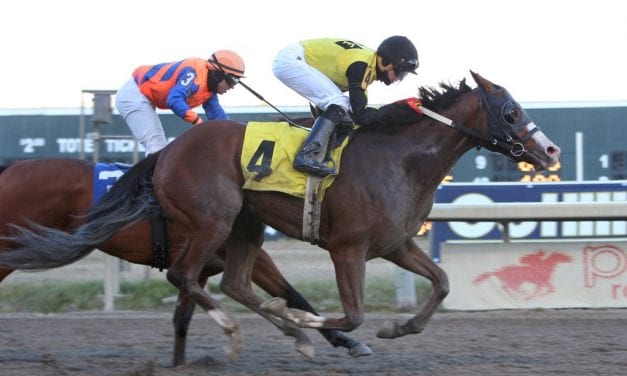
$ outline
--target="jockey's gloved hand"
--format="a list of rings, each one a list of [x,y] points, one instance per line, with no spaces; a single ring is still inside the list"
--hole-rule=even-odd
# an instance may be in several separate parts
[[[386,111],[379,110],[371,107],[367,107],[353,114],[353,118],[357,124],[366,127],[375,127],[383,125],[381,121],[386,112]]]
[[[347,112],[346,112],[342,118],[340,122],[341,125],[352,127],[355,123],[351,114]]]

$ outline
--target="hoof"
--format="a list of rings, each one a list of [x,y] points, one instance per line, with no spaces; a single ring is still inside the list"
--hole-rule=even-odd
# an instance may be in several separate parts
[[[185,365],[185,361],[186,362],[184,358],[182,359],[177,358],[175,357],[172,362],[172,367],[176,367],[178,366]]]
[[[358,357],[371,355],[373,353],[371,349],[366,345],[362,343],[360,343],[349,349],[349,354],[354,357]]]
[[[287,305],[286,301],[279,297],[275,297],[268,300],[260,305],[260,309],[264,311],[273,315],[278,316],[286,309]]]
[[[226,335],[227,335],[228,341],[224,348],[227,359],[231,362],[236,361],[239,357],[242,346],[242,342],[238,324],[234,317],[228,312],[221,309],[213,309],[208,311],[208,313],[221,328]]]
[[[238,360],[242,348],[242,344],[241,337],[238,330],[230,333],[229,338],[228,344],[224,347],[226,358],[227,356],[228,361],[232,363]]]
[[[284,330],[285,335],[295,338],[295,343],[294,343],[296,351],[304,355],[308,358],[313,359],[315,351],[313,344],[311,340],[305,331],[299,328],[293,327],[289,327]]]
[[[313,359],[315,354],[315,350],[313,344],[311,343],[298,343],[298,341],[295,345],[296,351],[297,351],[305,356],[310,359]]]
[[[380,329],[378,330],[377,335],[378,338],[383,338],[390,339],[395,338],[399,336],[399,327],[397,323],[395,322],[390,321],[386,321]]]

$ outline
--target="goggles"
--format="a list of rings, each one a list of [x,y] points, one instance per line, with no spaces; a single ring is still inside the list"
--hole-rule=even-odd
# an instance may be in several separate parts
[[[232,88],[240,82],[240,77],[230,74],[225,74],[224,77],[224,79],[228,85]]]
[[[407,60],[402,57],[398,62],[394,63],[394,70],[397,76],[402,79],[409,73],[416,74],[415,70],[418,68],[419,64],[417,59],[411,59]]]

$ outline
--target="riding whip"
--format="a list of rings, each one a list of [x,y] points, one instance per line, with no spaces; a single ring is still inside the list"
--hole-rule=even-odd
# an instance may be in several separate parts
[[[243,82],[242,82],[240,78],[239,83],[245,88],[259,99],[266,103],[284,117],[285,119],[289,124],[298,128],[309,130],[309,128],[302,126],[297,123],[286,114],[273,105],[264,98],[258,93],[250,87]]]

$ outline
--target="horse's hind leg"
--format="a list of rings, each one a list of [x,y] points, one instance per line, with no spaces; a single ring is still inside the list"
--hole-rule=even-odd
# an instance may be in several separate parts
[[[173,320],[175,335],[175,340],[172,365],[175,366],[181,365],[185,363],[186,339],[189,327],[196,305],[195,301],[189,296],[179,292]],[[203,272],[199,280],[200,286],[205,286],[210,275],[214,275],[220,273],[223,268],[221,264],[216,271],[208,273]]]
[[[4,280],[7,276],[13,272],[15,270],[9,269],[4,269],[0,268],[0,282]]]
[[[208,161],[200,167],[197,163],[187,161],[187,155],[180,153],[181,148],[166,149],[164,154],[160,155],[153,178],[155,194],[161,206],[173,223],[180,226],[182,237],[186,240],[181,252],[168,269],[167,278],[181,293],[190,297],[220,326],[228,337],[227,355],[231,361],[236,360],[241,349],[241,340],[238,326],[235,318],[221,307],[204,289],[198,282],[204,267],[218,258],[216,252],[229,236],[234,222],[243,205],[243,194],[238,183],[224,173],[212,172],[212,161]],[[168,153],[169,150],[175,154]]]
[[[412,318],[402,325],[395,322],[386,322],[382,328],[378,331],[377,336],[381,338],[394,338],[410,334],[420,333],[424,328],[440,304],[449,292],[448,278],[445,272],[423,251],[410,239],[403,245],[384,258],[407,270],[422,276],[428,279],[432,282],[432,292],[428,299],[419,312]]]
[[[201,271],[212,259],[217,257],[214,252],[223,242],[223,236],[212,236],[212,228],[219,234],[228,234],[228,229],[219,230],[219,226],[207,226],[204,231],[196,231],[189,234],[188,241],[181,254],[168,269],[167,277],[169,281],[179,289],[180,293],[192,299],[211,316],[214,321],[222,328],[229,338],[229,342],[226,352],[229,360],[233,361],[238,358],[241,347],[241,340],[237,323],[233,316],[221,308],[220,304],[207,293],[199,283]]]
[[[196,305],[193,299],[179,292],[173,320],[175,339],[172,365],[177,366],[185,364],[186,338],[193,313]]]

